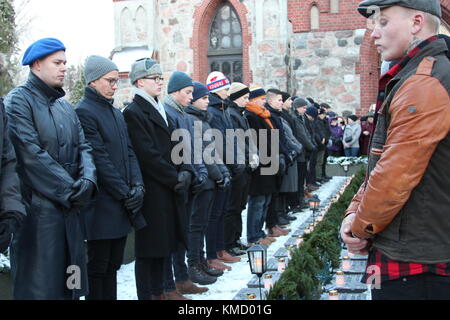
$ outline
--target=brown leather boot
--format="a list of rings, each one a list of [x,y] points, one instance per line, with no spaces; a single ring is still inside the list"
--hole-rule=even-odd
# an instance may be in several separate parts
[[[282,230],[279,230],[275,227],[272,228],[268,231],[268,235],[271,237],[279,237],[285,235],[280,231]]]
[[[151,300],[166,300],[166,298],[164,294],[156,296],[152,295]]]
[[[198,294],[203,293],[209,290],[209,288],[205,287],[199,287],[192,282],[191,280],[188,280],[184,282],[180,282],[176,283],[176,285],[177,291],[181,293],[182,294]]]
[[[234,257],[229,254],[226,250],[222,250],[217,252],[218,259],[226,263],[235,263],[240,261],[242,259],[239,257]]]
[[[278,230],[281,234],[282,232],[283,237],[285,235],[288,235],[292,230],[293,229],[286,228],[282,228],[278,226],[273,227]]]
[[[207,262],[209,267],[212,268],[219,270],[223,270],[221,271],[227,270],[231,271],[232,269],[231,267],[223,263],[217,259],[212,259],[214,260],[208,260]]]
[[[266,238],[263,238],[259,240],[258,243],[265,246],[270,246],[272,244],[272,240],[271,242],[270,240]]]
[[[175,291],[165,292],[164,295],[165,299],[162,300],[193,300],[188,298],[181,295],[177,290],[173,290]]]

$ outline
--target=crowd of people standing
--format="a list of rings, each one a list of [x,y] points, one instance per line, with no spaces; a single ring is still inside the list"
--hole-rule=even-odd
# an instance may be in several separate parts
[[[117,300],[117,271],[122,263],[128,234],[135,228],[135,273],[138,299],[187,299],[183,294],[203,293],[209,288],[196,286],[212,284],[255,243],[267,246],[291,231],[286,227],[295,217],[289,214],[307,207],[306,201],[319,186],[332,179],[326,175],[326,159],[328,155],[341,156],[343,151],[356,155],[360,132],[370,137],[371,127],[362,130],[355,116],[349,116],[345,128],[328,106],[272,88],[250,87],[241,83],[231,83],[221,72],[212,72],[204,83],[194,81],[185,73],[176,70],[165,84],[160,64],[148,57],[133,62],[129,76],[134,89],[134,100],[121,112],[112,105],[119,80],[119,69],[110,59],[90,55],[84,66],[86,84],[84,97],[74,109],[64,98],[63,82],[66,62],[64,45],[58,39],[46,38],[33,43],[25,53],[23,64],[31,67],[28,81],[10,92],[5,99],[4,136],[11,181],[9,187],[17,191],[1,226],[2,250],[11,245],[11,260],[15,299],[76,299],[84,296],[89,300]],[[242,212],[247,208],[247,239],[242,240],[243,230]],[[243,145],[231,133],[244,132]],[[79,276],[72,286],[68,285],[68,276]],[[213,135],[205,139],[213,129],[225,139]],[[175,161],[174,155],[180,146],[180,161]],[[176,139],[180,132],[189,133],[181,139]],[[271,160],[265,161],[261,150]]]

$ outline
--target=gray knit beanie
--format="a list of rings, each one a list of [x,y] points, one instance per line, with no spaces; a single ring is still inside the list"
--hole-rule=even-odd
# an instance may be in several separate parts
[[[173,72],[169,80],[168,87],[168,92],[169,94],[183,89],[190,86],[194,86],[192,78],[187,75],[186,73],[178,71],[174,71],[176,72]]]
[[[118,70],[117,65],[109,59],[99,56],[94,55],[88,57],[86,61],[84,69],[86,84],[87,85],[92,82],[113,71]]]

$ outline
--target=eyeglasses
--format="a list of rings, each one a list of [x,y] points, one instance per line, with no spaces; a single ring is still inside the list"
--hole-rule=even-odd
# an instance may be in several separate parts
[[[119,80],[120,79],[110,78],[101,78],[109,82],[110,86],[113,87],[118,84]]]
[[[146,79],[153,80],[157,83],[159,83],[165,80],[163,79],[165,78],[158,76],[156,77],[143,77],[143,79]]]

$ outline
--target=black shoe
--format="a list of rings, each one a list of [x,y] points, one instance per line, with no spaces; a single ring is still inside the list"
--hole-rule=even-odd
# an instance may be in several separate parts
[[[315,182],[310,185],[317,188],[318,188],[322,185],[321,184],[316,182]]]
[[[206,260],[203,260],[200,264],[203,271],[207,274],[214,277],[219,277],[223,275],[225,273],[221,270],[215,269],[214,268],[210,268],[207,263]]]
[[[285,216],[282,216],[278,217],[278,225],[283,226],[290,224],[291,222],[284,217]]]
[[[201,264],[197,264],[189,266],[188,271],[189,277],[192,282],[202,285],[207,285],[215,283],[217,281],[217,277],[213,276],[210,275],[205,272],[202,267]]]
[[[243,244],[239,241],[237,241],[236,246],[239,249],[246,252],[250,247]]]
[[[297,218],[293,216],[291,216],[287,214],[284,216],[287,220],[292,221],[298,220],[297,219]]]
[[[236,257],[237,256],[241,256],[247,254],[247,252],[238,248],[239,247],[233,247],[235,248],[228,249],[227,252],[231,255]]]

